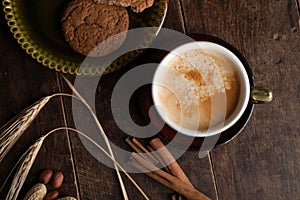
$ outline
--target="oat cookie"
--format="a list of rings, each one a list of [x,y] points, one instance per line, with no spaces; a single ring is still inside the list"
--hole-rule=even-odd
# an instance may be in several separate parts
[[[116,50],[122,45],[126,38],[126,32],[129,26],[129,18],[127,10],[123,7],[112,5],[102,4],[94,2],[94,0],[73,0],[68,4],[63,13],[61,22],[62,30],[65,39],[75,51],[86,56],[88,55],[93,57],[104,56]],[[119,34],[118,37],[114,35]]]

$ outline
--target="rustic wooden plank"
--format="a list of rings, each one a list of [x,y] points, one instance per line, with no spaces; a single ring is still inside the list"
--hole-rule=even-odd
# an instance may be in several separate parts
[[[170,0],[169,2],[167,14],[165,22],[163,26],[165,28],[167,28],[181,32],[185,33],[185,26],[183,17],[182,13],[181,4],[180,0]]]
[[[121,192],[118,186],[117,178],[113,170],[108,167],[104,165],[91,155],[87,149],[86,150],[77,134],[71,134],[72,147],[74,155],[74,160],[76,163],[76,168],[79,186],[81,199],[94,199],[100,197],[104,199],[113,199],[111,198],[121,199]],[[80,129],[74,125],[72,111],[72,103],[71,99],[66,98],[64,101],[66,112],[68,126],[73,127]],[[92,126],[96,130],[98,129],[93,122],[88,111],[81,104],[77,104],[78,108],[81,114],[86,117],[81,117],[87,127]],[[61,78],[63,90],[69,93],[72,93],[68,87]],[[103,101],[102,104],[104,107],[102,108],[107,108],[108,101]],[[67,76],[71,80],[75,78],[74,76]],[[80,130],[83,131],[85,127],[81,127]],[[98,112],[102,113],[102,109]],[[112,119],[104,119],[108,121]]]
[[[252,67],[253,73],[257,84],[270,87],[274,92],[274,101],[268,105],[260,105],[256,106],[251,120],[243,132],[234,141],[211,152],[212,160],[220,199],[299,199],[300,192],[299,188],[300,176],[299,164],[300,160],[299,113],[300,109],[299,100],[299,67],[300,43],[297,10],[295,1],[256,1],[252,0],[232,1],[222,1],[214,0],[196,1],[189,0],[182,1],[188,33],[203,33],[215,35],[229,42],[242,52]],[[190,19],[199,19],[197,21]]]
[[[0,66],[0,120],[0,126],[4,125],[7,121],[22,110],[42,97],[59,91],[57,75],[54,71],[48,69],[40,65],[26,54],[14,39],[7,26],[1,8],[0,17],[0,55],[1,59]],[[72,159],[70,155],[68,139],[66,133],[62,133],[48,137],[41,149],[21,191],[19,200],[23,198],[28,189],[38,182],[41,171],[47,168],[55,170],[61,170],[65,175],[64,185],[58,190],[63,195],[71,195],[76,196],[76,186],[74,182],[74,177],[72,172]],[[59,98],[55,98],[48,103],[43,109],[28,129],[0,164],[0,169],[1,173],[0,180],[0,186],[18,159],[27,148],[39,137],[52,129],[60,126],[64,126],[64,122],[62,114],[62,104]],[[10,185],[9,181],[7,185],[0,193],[0,199],[4,199]]]

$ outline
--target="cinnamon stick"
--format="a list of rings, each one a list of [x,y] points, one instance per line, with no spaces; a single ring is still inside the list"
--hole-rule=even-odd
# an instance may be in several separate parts
[[[141,149],[132,142],[130,137],[127,137],[125,140],[125,141],[132,149],[138,153],[143,153]]]
[[[158,161],[162,166],[165,166],[164,169],[168,172],[170,173],[169,169],[167,168],[166,165],[162,159],[158,154],[151,146],[147,146],[147,148]]]
[[[167,149],[164,145],[159,138],[153,139],[150,143],[151,146],[144,147],[136,138],[132,138],[128,137],[125,141],[138,153],[147,153],[145,154],[140,154],[132,153],[131,160],[128,164],[132,166],[151,177],[155,180],[185,196],[189,200],[210,200],[210,198],[206,196],[194,188],[193,186],[185,174],[172,155]],[[159,161],[163,166],[167,163],[172,163],[165,167],[167,168],[165,169],[172,174],[170,174],[162,170],[155,166]],[[177,200],[182,200],[182,196],[176,194],[171,197]]]
[[[191,187],[193,188],[193,186],[192,184],[182,169],[174,158],[173,156],[168,150],[159,138],[154,138],[156,139],[152,139],[149,144],[155,149],[162,159],[165,164],[170,163],[170,164],[166,166],[169,169],[170,173],[187,184]]]
[[[143,146],[137,139],[133,137],[132,140],[132,142],[138,146],[142,151],[143,153],[147,153],[147,156],[156,164],[158,164],[159,161],[148,151],[148,149]]]
[[[136,152],[141,154],[141,156],[152,161],[155,165],[158,164],[159,161],[152,156],[149,152],[137,139],[133,138],[127,137],[125,140],[126,143]]]
[[[194,188],[190,186],[183,181],[176,177],[171,175],[164,171],[159,169],[150,162],[139,155],[135,153],[132,153],[132,158],[133,158],[128,164],[143,172],[157,181],[179,193],[186,197],[189,200],[210,200],[210,198],[206,196]]]
[[[133,137],[131,138],[133,143],[137,145],[143,152],[149,152],[135,137]]]

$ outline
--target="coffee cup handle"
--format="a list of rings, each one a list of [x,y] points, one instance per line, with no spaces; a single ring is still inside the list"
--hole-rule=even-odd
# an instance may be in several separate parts
[[[255,104],[258,104],[267,103],[271,102],[273,98],[273,94],[271,90],[270,89],[258,86],[252,86],[251,88],[250,101]]]

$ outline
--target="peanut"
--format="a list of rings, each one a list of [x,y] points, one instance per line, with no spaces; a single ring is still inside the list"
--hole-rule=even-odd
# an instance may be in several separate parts
[[[44,200],[53,200],[57,198],[59,194],[57,190],[54,190],[50,192],[45,196]]]
[[[43,184],[39,183],[35,185],[27,192],[27,193],[24,198],[24,200],[43,200],[43,199],[46,195],[47,191],[46,186]]]
[[[54,188],[57,188],[61,187],[62,183],[63,183],[64,175],[63,176],[62,172],[56,172],[53,177],[51,183]]]
[[[54,172],[50,169],[47,169],[43,171],[40,176],[40,181],[45,184],[48,184],[52,177],[53,173]]]

